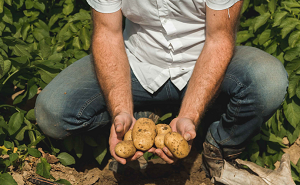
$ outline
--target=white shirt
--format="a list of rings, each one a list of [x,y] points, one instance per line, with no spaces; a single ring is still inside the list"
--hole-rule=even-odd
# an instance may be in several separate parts
[[[107,13],[115,12],[121,9],[124,16],[127,18],[123,34],[126,50],[131,68],[139,81],[144,88],[152,94],[156,91],[170,78],[172,82],[180,91],[185,87],[193,71],[194,66],[202,50],[205,40],[205,22],[206,18],[205,9],[205,5],[212,9],[217,10],[227,9],[240,0],[87,0],[88,4],[98,12]]]

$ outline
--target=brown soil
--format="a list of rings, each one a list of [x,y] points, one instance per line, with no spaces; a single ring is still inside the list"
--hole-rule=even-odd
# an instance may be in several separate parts
[[[167,184],[182,185],[184,184],[189,185],[210,185],[212,184],[209,179],[205,177],[205,172],[201,170],[202,156],[196,150],[192,150],[189,156],[173,165],[167,164],[162,159],[153,159],[148,161],[148,167],[144,170],[135,170],[131,167],[126,167],[124,171],[121,174],[113,172],[109,169],[109,163],[113,160],[109,158],[104,167],[100,167],[93,164],[86,164],[79,171],[74,168],[66,167],[59,163],[51,164],[52,168],[50,172],[55,179],[66,179],[73,185],[112,185],[116,184],[127,185],[144,185],[142,184],[153,185]],[[33,181],[40,181],[35,178],[42,178],[36,174],[36,164],[40,161],[32,158],[25,162],[23,169],[20,171],[12,171],[12,175],[19,185],[29,184],[27,185],[38,184]],[[46,180],[45,178],[40,180]]]

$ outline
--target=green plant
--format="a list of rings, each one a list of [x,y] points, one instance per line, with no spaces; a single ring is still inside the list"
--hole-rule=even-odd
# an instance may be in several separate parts
[[[300,80],[300,19],[300,5],[299,1],[293,0],[245,0],[243,5],[240,30],[237,35],[237,45],[246,45],[256,47],[261,49],[278,58],[284,65],[289,75],[289,82],[288,93],[286,98],[282,105],[272,117],[271,119],[264,124],[261,133],[253,139],[244,157],[262,166],[274,169],[274,163],[281,158],[283,153],[282,148],[287,147],[282,144],[282,138],[287,137],[291,146],[300,135],[300,88],[299,84]],[[296,165],[292,164],[293,178],[296,183],[300,183],[300,160]]]

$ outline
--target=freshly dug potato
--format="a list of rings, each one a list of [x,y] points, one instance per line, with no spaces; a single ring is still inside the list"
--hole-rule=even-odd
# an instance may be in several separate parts
[[[184,158],[188,155],[190,150],[189,146],[187,142],[180,134],[176,132],[174,132],[166,134],[164,139],[164,143],[171,152],[176,158]]]
[[[115,152],[119,157],[126,158],[130,157],[134,155],[136,151],[136,149],[133,144],[133,141],[128,140],[126,141],[122,141],[117,144],[115,148]]]
[[[155,139],[155,145],[156,147],[161,149],[165,147],[164,140],[165,134],[160,134],[156,136]]]
[[[123,140],[126,141],[127,140],[131,140],[132,142],[132,130],[128,130],[126,134],[125,135]]]
[[[150,149],[153,145],[154,143],[154,139],[156,135],[156,128],[155,124],[151,119],[145,118],[141,118],[137,120],[133,128],[132,133],[132,137],[134,145],[138,150],[146,151]]]
[[[172,131],[171,127],[167,124],[158,124],[157,123],[156,128],[157,135],[161,134],[165,134],[173,132]]]

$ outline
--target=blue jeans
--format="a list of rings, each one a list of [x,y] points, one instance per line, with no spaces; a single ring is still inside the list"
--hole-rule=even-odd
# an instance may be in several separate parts
[[[231,62],[227,69],[225,77],[220,88],[219,97],[213,103],[224,108],[220,117],[210,125],[206,139],[210,143],[218,147],[233,147],[242,145],[253,135],[258,133],[262,124],[267,121],[281,104],[284,99],[288,85],[287,74],[281,62],[274,57],[258,49],[245,46],[237,46]],[[38,125],[46,135],[58,139],[62,139],[69,135],[83,133],[105,125],[110,123],[110,116],[107,110],[104,98],[95,75],[93,64],[90,57],[87,56],[74,63],[64,70],[47,85],[39,95],[36,102],[35,111]],[[166,105],[179,108],[185,93],[186,87],[180,92],[169,79],[158,91],[153,94],[148,93],[141,85],[133,73],[131,73],[133,100],[135,108],[140,108],[152,106],[160,107]]]

